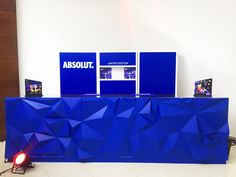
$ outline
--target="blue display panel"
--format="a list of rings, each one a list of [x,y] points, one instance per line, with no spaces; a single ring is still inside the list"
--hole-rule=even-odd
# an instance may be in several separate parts
[[[176,52],[140,52],[139,59],[140,57],[140,93],[147,93],[154,94],[160,97],[173,97],[175,96],[176,78]]]
[[[105,52],[107,53],[104,52],[100,53],[100,65],[114,65],[112,66],[121,65],[136,65],[136,52]]]
[[[100,84],[100,93],[103,94],[135,94],[136,85],[135,81],[101,81]]]
[[[96,94],[96,53],[60,53],[60,76],[61,94],[62,96],[66,96],[82,94]]]
[[[135,94],[136,92],[136,52],[101,52],[100,55],[100,94]]]
[[[5,153],[5,157],[11,161],[14,155],[21,150],[25,151],[29,154],[32,161],[40,161],[47,162],[51,161],[60,162],[146,162],[191,163],[225,163],[228,158],[228,138],[229,134],[228,121],[228,98],[119,98],[68,98],[10,98],[6,99],[6,123],[7,133]]]

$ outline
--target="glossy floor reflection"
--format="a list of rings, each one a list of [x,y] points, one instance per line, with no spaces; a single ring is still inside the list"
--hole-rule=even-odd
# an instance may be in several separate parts
[[[113,177],[171,177],[221,177],[236,177],[236,146],[231,148],[229,161],[225,164],[221,165],[189,164],[170,164],[148,163],[35,163],[35,169],[29,169],[24,176],[27,177],[55,177],[53,176],[62,177],[70,177],[74,176],[85,177],[102,177],[106,176]],[[4,153],[5,143],[0,143],[0,171],[11,167],[12,163],[3,163],[4,159]],[[9,172],[1,175],[5,177],[12,176],[20,176],[18,175],[14,175]]]

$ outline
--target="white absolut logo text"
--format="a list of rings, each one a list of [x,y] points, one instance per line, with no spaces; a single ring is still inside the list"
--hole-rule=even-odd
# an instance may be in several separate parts
[[[94,62],[78,62],[72,61],[74,62],[67,61],[69,62],[64,61],[63,66],[63,68],[77,68],[86,69],[90,69],[94,68],[93,63]]]

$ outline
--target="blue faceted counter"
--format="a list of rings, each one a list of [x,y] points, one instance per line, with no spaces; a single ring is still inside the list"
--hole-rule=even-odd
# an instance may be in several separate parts
[[[222,98],[127,98],[122,97],[92,98],[67,97],[65,98],[7,98],[5,105],[7,133],[5,158],[12,160],[14,154],[21,150],[23,150],[29,154],[32,161],[55,162],[161,162],[184,163],[225,163],[228,158],[227,140],[229,135],[228,120],[228,98]]]

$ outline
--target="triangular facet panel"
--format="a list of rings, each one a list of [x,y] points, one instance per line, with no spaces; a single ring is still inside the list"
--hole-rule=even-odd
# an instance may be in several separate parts
[[[95,113],[86,119],[85,121],[97,119],[99,119],[103,117],[106,110],[107,110],[107,106],[105,106],[105,107]]]

